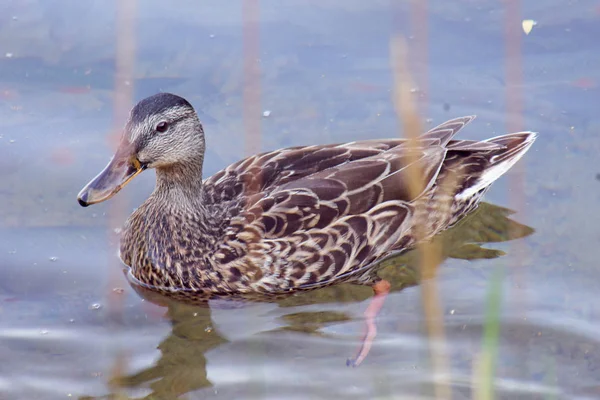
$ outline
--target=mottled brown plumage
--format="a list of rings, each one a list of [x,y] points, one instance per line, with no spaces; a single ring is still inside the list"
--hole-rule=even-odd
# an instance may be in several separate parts
[[[163,290],[183,290],[224,294],[255,292],[272,293],[315,288],[340,281],[369,282],[368,266],[392,253],[415,247],[415,227],[420,227],[424,240],[452,225],[475,207],[492,180],[466,197],[463,193],[477,185],[492,167],[502,167],[498,177],[523,155],[536,136],[529,132],[507,135],[481,142],[451,139],[472,117],[463,117],[446,122],[421,136],[415,144],[403,139],[368,140],[339,144],[294,147],[255,155],[239,161],[202,182],[201,175],[205,136],[193,108],[184,100],[171,94],[159,94],[141,102],[133,109],[121,146],[127,153],[123,163],[132,168],[137,162],[140,170],[150,167],[157,168],[157,185],[153,194],[131,215],[123,231],[120,256],[139,282]],[[409,190],[410,170],[414,166],[423,190],[416,195]],[[157,160],[144,159],[144,146],[154,146]],[[451,176],[456,184],[445,190],[440,182]],[[162,134],[154,125],[164,120],[170,129]],[[183,148],[177,142],[183,138],[197,148]],[[80,199],[98,188],[92,186],[83,190]]]
[[[276,294],[317,288],[339,282],[375,285],[378,281],[371,267],[382,259],[415,246],[418,238],[425,240],[454,224],[475,208],[490,184],[510,168],[527,150],[536,138],[532,132],[515,133],[482,141],[453,140],[453,136],[474,118],[470,116],[451,120],[427,132],[414,141],[403,139],[366,140],[340,144],[301,146],[263,153],[246,158],[202,181],[202,166],[205,147],[203,129],[192,106],[179,96],[162,93],[143,100],[133,108],[119,149],[110,164],[79,194],[79,202],[84,206],[105,200],[114,194],[131,179],[146,168],[156,168],[157,184],[154,192],[128,219],[122,234],[120,256],[139,284],[164,292],[183,291],[205,295]],[[416,177],[420,190],[411,190],[410,179]]]

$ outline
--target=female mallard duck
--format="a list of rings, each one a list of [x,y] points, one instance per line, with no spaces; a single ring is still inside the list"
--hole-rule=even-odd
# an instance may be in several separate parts
[[[188,101],[174,94],[160,93],[140,101],[132,110],[118,149],[107,167],[79,193],[78,200],[82,207],[107,200],[146,168],[156,168],[156,186],[154,192],[129,218],[122,233],[120,257],[139,284],[163,291],[183,291],[224,295],[255,293],[272,294],[317,288],[339,282],[351,282],[373,286],[377,300],[366,310],[370,326],[390,284],[379,279],[369,267],[388,256],[416,246],[416,237],[427,239],[454,224],[475,208],[488,187],[519,160],[535,140],[535,133],[526,132],[510,134],[482,141],[452,140],[453,136],[475,117],[465,117],[451,120],[427,132],[414,141],[403,139],[366,140],[347,143],[286,148],[245,158],[203,181],[202,170],[205,148],[204,131],[196,113]],[[416,171],[421,186],[418,192],[409,189],[409,180]],[[450,189],[442,183],[450,177],[456,184]],[[366,354],[368,346],[359,354],[358,363]]]

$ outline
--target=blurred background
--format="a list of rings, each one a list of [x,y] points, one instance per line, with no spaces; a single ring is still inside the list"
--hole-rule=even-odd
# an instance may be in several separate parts
[[[594,300],[600,288],[598,263],[600,179],[599,100],[600,3],[594,0],[496,1],[489,0],[369,1],[246,0],[238,1],[143,1],[4,0],[0,5],[0,322],[0,399],[127,398],[389,398],[600,398],[600,310]],[[458,116],[477,114],[478,118],[460,133],[460,138],[483,139],[513,130],[539,131],[538,140],[519,164],[492,187],[481,210],[439,239],[444,245],[444,259],[436,278],[444,346],[442,367],[431,359],[433,342],[429,338],[421,291],[410,255],[381,271],[394,286],[378,318],[378,336],[367,360],[357,369],[346,368],[345,360],[355,352],[362,334],[362,317],[371,289],[344,285],[271,303],[191,305],[151,303],[129,287],[116,256],[116,233],[129,214],[153,190],[153,172],[142,174],[111,201],[84,210],[75,202],[78,191],[107,164],[129,108],[139,99],[163,90],[183,95],[196,107],[207,134],[206,177],[249,153],[289,146],[400,136],[403,130],[393,103],[394,79],[390,51],[393,38],[404,38],[412,81],[409,91],[424,129]]]

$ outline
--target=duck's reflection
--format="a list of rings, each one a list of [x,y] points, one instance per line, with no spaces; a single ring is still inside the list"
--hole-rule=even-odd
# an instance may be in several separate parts
[[[172,325],[172,332],[159,344],[160,358],[153,365],[130,375],[119,376],[112,383],[121,388],[133,388],[148,387],[153,393],[145,398],[171,398],[212,385],[207,376],[205,353],[229,341],[215,327],[211,315],[211,307],[228,308],[244,307],[245,302],[220,300],[216,302],[196,301],[192,304],[174,300],[137,287],[138,293],[151,302],[166,307],[166,315]],[[450,258],[469,259],[490,259],[504,255],[503,251],[481,247],[485,244],[502,242],[531,235],[534,230],[509,218],[511,210],[483,202],[478,209],[459,224],[436,237],[435,241],[441,251],[440,261]],[[315,304],[354,302],[365,300],[372,295],[372,290],[366,287],[344,284],[309,292],[302,292],[272,301],[278,308],[293,308],[293,312],[280,316],[273,331],[293,331],[313,335],[322,335],[323,328],[349,321],[354,318],[342,311],[299,311],[299,307]],[[392,291],[398,291],[418,284],[420,280],[417,252],[410,252],[386,261],[379,268],[379,275],[390,282]]]
[[[210,308],[206,306],[188,305],[174,302],[168,305],[166,316],[172,324],[172,331],[158,346],[161,355],[154,365],[130,375],[119,376],[112,383],[119,387],[138,387],[148,385],[156,397],[149,396],[149,398],[175,398],[183,394],[212,385],[207,378],[207,374],[205,353],[228,341],[213,327]]]

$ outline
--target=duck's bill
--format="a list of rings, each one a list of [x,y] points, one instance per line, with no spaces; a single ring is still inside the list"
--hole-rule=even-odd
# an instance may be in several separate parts
[[[135,157],[128,154],[121,154],[118,151],[113,158],[100,174],[99,174],[81,190],[77,198],[80,205],[84,207],[107,200],[116,194],[136,176],[146,169],[145,165],[140,163]]]

